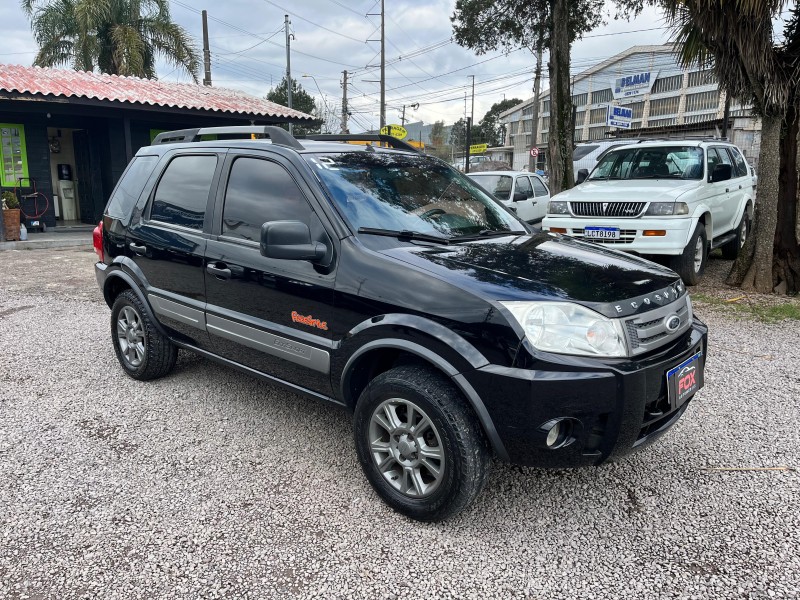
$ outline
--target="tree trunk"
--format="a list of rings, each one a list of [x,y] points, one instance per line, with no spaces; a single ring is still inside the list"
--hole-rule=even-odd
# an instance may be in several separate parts
[[[773,271],[777,292],[794,294],[800,291],[800,248],[798,240],[798,135],[800,128],[800,110],[799,112],[792,97],[786,117],[786,128],[781,139],[780,156],[780,188],[777,209],[777,227],[774,246],[774,258]]]
[[[765,293],[773,293],[773,247],[775,243],[778,209],[781,130],[782,118],[774,116],[766,116],[762,118],[761,141],[761,149],[759,159],[759,173],[753,230],[745,246],[734,264],[726,282],[731,285],[741,286],[745,290],[750,290]]]
[[[532,113],[531,143],[529,148],[528,167],[528,172],[535,172],[537,159],[531,154],[531,150],[537,146],[539,110],[539,97],[541,90],[541,80],[543,53],[542,49],[543,41],[541,34],[537,40],[536,57],[536,65],[533,91],[534,101]]]
[[[570,17],[568,0],[551,0],[551,11],[552,17],[551,26],[549,71],[550,81],[550,134],[548,146],[550,162],[550,188],[553,195],[573,187],[574,179],[572,163],[573,143],[572,120],[572,106],[570,84],[570,34],[569,27]]]

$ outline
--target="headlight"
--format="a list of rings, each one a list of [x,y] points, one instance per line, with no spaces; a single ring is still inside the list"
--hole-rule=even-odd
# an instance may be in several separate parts
[[[547,214],[569,214],[568,205],[567,201],[551,201],[548,203]]]
[[[687,203],[682,202],[651,202],[645,214],[648,215],[660,216],[679,215],[685,215],[689,212]]]
[[[511,301],[500,303],[508,309],[523,328],[530,343],[539,350],[565,354],[612,357],[622,357],[627,355],[627,351],[623,329],[620,321],[608,318],[583,306],[562,302],[532,302]]]

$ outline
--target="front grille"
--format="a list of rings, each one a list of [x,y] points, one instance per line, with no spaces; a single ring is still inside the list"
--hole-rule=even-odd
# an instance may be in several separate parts
[[[676,301],[667,305],[632,318],[624,320],[625,329],[630,350],[632,355],[637,355],[657,348],[675,339],[681,335],[690,327],[692,319],[691,307],[687,294]],[[675,314],[681,320],[677,330],[673,332],[668,331],[666,327],[667,318]]]
[[[575,216],[602,217],[636,218],[642,213],[645,207],[645,202],[573,202],[570,202],[571,211]]]
[[[571,234],[573,237],[590,242],[608,245],[618,245],[631,243],[636,239],[637,230],[630,230],[626,229],[620,230],[620,239],[590,238],[585,238],[584,233],[584,229],[578,228],[573,228]]]

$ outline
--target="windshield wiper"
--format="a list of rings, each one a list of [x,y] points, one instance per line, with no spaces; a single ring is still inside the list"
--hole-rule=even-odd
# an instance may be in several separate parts
[[[357,232],[359,233],[382,236],[393,237],[402,240],[410,240],[425,241],[443,244],[449,244],[450,240],[441,236],[437,236],[409,230],[395,230],[375,228],[365,227],[360,227]]]
[[[524,235],[528,232],[523,231],[501,230],[495,230],[485,229],[475,234],[471,234],[454,237],[449,239],[458,242],[475,240],[488,237],[506,236],[513,235]]]

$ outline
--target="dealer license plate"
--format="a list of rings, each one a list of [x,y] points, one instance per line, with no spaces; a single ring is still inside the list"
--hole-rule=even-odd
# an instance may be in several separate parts
[[[666,375],[668,392],[670,404],[675,408],[680,406],[703,386],[703,371],[702,350],[679,365],[669,370]]]
[[[584,237],[588,239],[620,239],[620,229],[615,227],[586,227],[584,230]]]

